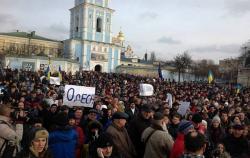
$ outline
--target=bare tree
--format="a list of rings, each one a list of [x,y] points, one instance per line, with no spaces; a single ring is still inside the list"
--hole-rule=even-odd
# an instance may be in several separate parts
[[[180,77],[181,73],[184,73],[186,69],[190,68],[191,66],[192,61],[191,57],[186,50],[183,54],[181,54],[177,55],[174,59],[174,63],[178,72],[178,82],[180,82]]]

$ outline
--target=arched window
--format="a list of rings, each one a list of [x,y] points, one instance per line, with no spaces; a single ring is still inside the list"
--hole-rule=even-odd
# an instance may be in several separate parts
[[[97,18],[96,27],[96,32],[102,32],[102,19],[101,18]]]

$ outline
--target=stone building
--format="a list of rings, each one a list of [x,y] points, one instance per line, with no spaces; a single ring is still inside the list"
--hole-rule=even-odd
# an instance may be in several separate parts
[[[250,42],[249,42],[245,44],[244,45],[242,48],[243,52],[241,58],[240,57],[241,61],[241,64],[238,71],[238,75],[237,82],[244,86],[249,87],[250,87]]]

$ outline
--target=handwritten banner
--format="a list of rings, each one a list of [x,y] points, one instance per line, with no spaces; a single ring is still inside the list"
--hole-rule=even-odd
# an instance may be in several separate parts
[[[76,86],[74,85],[66,85],[65,88],[63,101],[65,105],[72,106],[78,106],[89,107],[93,107],[95,94],[95,87]]]

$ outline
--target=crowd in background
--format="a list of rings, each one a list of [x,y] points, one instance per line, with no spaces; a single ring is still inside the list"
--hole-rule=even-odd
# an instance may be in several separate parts
[[[209,84],[202,82],[186,82],[178,83],[174,81],[165,81],[161,79],[137,76],[127,74],[105,73],[86,71],[69,74],[63,73],[61,86],[51,85],[48,78],[40,78],[46,74],[42,72],[29,72],[5,69],[0,79],[0,98],[1,102],[0,109],[0,154],[3,158],[11,152],[11,156],[33,158],[86,158],[157,158],[201,157],[212,158],[250,158],[250,89],[242,88],[239,93],[234,86],[230,84],[219,85],[215,83]],[[64,85],[76,85],[96,88],[96,95],[93,108],[77,107],[73,105],[63,105]],[[154,96],[145,97],[139,95],[139,83],[147,83],[154,86]],[[184,116],[177,112],[181,102],[190,102],[190,107]],[[189,141],[198,142],[193,144]]]

